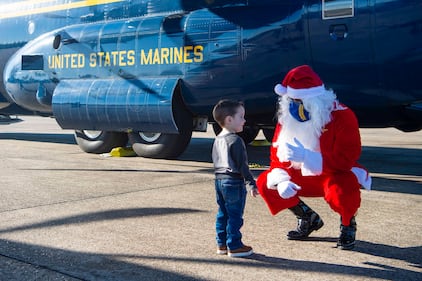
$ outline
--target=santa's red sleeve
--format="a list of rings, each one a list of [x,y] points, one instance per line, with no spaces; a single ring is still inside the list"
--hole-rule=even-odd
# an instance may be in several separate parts
[[[361,153],[361,142],[358,123],[357,119],[353,112],[347,108],[337,110],[332,112],[332,121],[324,127],[324,131],[320,138],[320,146],[323,164],[322,172],[330,174],[336,172],[349,171],[356,165]]]
[[[326,125],[320,139],[320,145],[323,163],[323,167],[322,174],[329,174],[348,171],[353,172],[361,186],[369,190],[371,189],[372,180],[367,170],[357,162],[361,154],[361,142],[358,121],[352,110],[341,104],[340,104],[338,109],[332,112],[332,121]]]

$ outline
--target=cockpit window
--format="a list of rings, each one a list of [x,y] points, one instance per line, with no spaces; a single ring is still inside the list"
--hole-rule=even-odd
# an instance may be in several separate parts
[[[354,0],[322,0],[322,15],[323,19],[343,18],[344,17],[353,17],[354,15]]]

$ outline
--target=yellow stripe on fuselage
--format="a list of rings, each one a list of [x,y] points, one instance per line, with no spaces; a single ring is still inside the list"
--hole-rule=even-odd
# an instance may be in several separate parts
[[[100,5],[118,2],[124,1],[122,0],[93,0],[77,1],[69,3],[59,4],[54,4],[58,1],[46,0],[32,0],[30,1],[22,1],[17,3],[0,6],[0,20],[3,19],[12,18],[31,15],[52,12],[61,11],[71,9]],[[34,4],[41,4],[49,2],[54,2],[44,7],[34,8],[33,7]]]

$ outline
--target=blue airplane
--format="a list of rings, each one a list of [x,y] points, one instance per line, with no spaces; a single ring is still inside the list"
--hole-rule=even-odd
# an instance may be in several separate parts
[[[205,131],[208,123],[213,123],[211,112],[214,104],[222,98],[244,100],[247,124],[242,136],[246,142],[253,141],[261,128],[267,139],[271,139],[275,124],[276,98],[273,88],[292,67],[308,63],[321,77],[327,87],[334,89],[339,99],[354,110],[362,127],[395,127],[406,132],[422,129],[422,84],[419,80],[422,66],[422,0],[153,0],[9,0],[0,3],[0,62],[1,76],[0,91],[3,96],[3,107],[14,103],[29,111],[42,115],[53,115],[62,128],[75,130],[75,138],[82,150],[92,153],[103,153],[114,147],[126,145],[128,141],[139,156],[157,158],[174,158],[181,154],[190,142],[192,131]],[[220,129],[214,124],[215,132]]]

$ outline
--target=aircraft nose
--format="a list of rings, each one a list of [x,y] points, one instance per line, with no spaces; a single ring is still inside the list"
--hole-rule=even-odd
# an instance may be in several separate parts
[[[15,103],[27,109],[39,112],[51,112],[51,95],[48,95],[46,87],[51,81],[48,76],[43,70],[44,64],[44,59],[42,55],[25,55],[23,52],[24,48],[13,55],[6,64],[3,75],[4,86],[8,94]]]

